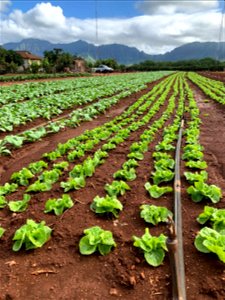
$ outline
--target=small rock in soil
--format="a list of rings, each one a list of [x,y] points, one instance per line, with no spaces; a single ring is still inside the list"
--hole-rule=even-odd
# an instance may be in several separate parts
[[[118,290],[115,288],[111,288],[109,292],[110,295],[114,296],[118,296]]]
[[[137,281],[136,283],[136,280],[134,276],[132,276],[128,279],[130,280],[130,284],[132,285],[136,285]]]

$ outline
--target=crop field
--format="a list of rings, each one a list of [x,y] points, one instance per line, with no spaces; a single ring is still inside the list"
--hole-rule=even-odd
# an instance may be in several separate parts
[[[172,276],[166,243],[169,223],[174,215],[174,194],[175,158],[179,130],[183,123],[181,146],[180,174],[184,262],[187,299],[225,299],[225,103],[224,73],[166,72],[162,71],[76,78],[54,81],[31,82],[1,86],[0,93],[0,290],[0,300],[41,299],[86,300],[117,299],[172,299]]]

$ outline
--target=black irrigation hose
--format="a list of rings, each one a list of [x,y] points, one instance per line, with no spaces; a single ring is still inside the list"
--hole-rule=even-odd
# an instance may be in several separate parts
[[[167,241],[167,245],[169,253],[171,269],[172,273],[173,295],[173,300],[186,300],[185,270],[184,265],[183,245],[182,228],[181,190],[180,175],[180,150],[181,146],[182,134],[184,124],[184,120],[182,120],[179,132],[177,145],[176,149],[175,164],[175,169],[174,192],[174,219],[175,225],[171,219],[168,237]]]

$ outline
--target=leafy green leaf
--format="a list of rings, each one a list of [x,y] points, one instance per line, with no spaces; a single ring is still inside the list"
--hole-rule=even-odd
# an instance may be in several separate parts
[[[173,188],[171,187],[160,187],[157,185],[152,185],[148,182],[145,183],[145,188],[149,193],[152,198],[158,198],[162,196],[163,194],[168,193],[173,191]]]

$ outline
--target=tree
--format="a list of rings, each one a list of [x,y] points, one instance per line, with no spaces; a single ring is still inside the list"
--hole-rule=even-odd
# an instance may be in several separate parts
[[[19,66],[23,65],[23,60],[21,56],[19,54],[12,50],[7,50],[1,47],[0,48],[0,73],[3,74],[9,72],[16,72]]]
[[[73,64],[73,60],[74,60],[73,56],[69,53],[63,52],[62,49],[56,48],[50,51],[45,51],[44,54],[44,69],[48,68],[48,71],[55,72],[62,72],[66,69],[64,68],[70,68]]]

